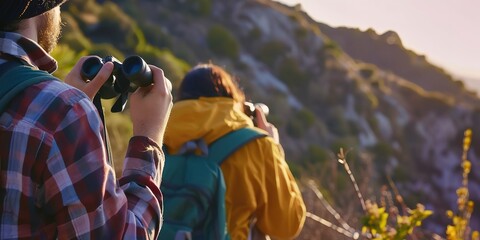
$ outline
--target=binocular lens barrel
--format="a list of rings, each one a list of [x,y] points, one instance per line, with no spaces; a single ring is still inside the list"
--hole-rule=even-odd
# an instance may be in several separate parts
[[[81,76],[85,78],[91,80],[97,75],[101,68],[102,68],[103,64],[101,59],[96,57],[91,57],[87,59],[86,59],[82,66],[81,71]]]
[[[82,66],[81,71],[81,76],[85,79],[91,80],[95,78],[95,77],[103,66],[103,60],[97,57],[91,57],[87,59],[86,59]],[[99,91],[100,97],[106,99],[110,99],[115,97],[118,95],[114,88],[114,76],[110,76],[108,80],[103,84]]]
[[[145,87],[151,85],[153,81],[152,73],[150,68],[147,64],[141,57],[137,56],[131,56],[124,60],[122,69],[125,76],[128,79],[137,86],[141,87]]]
[[[114,64],[114,68],[109,78],[100,89],[98,94],[104,99],[109,99],[128,92],[128,91],[132,92],[139,87],[145,87],[151,85],[153,82],[153,75],[150,68],[144,60],[139,56],[130,56],[122,63],[112,56],[108,56],[102,59],[97,57],[91,57],[85,60],[81,69],[81,74],[84,79],[93,80],[95,77],[106,62],[111,62]]]

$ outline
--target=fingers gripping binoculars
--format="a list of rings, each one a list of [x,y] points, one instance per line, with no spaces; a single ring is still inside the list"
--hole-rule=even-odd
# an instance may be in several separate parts
[[[256,106],[257,108],[258,106],[265,116],[268,116],[269,112],[269,108],[266,104],[262,103],[258,103],[244,102],[244,113],[254,121],[254,124],[256,124]]]
[[[139,56],[131,56],[125,59],[123,63],[112,56],[108,56],[102,59],[97,57],[89,57],[83,64],[81,70],[81,74],[84,79],[94,79],[104,64],[108,62],[112,62],[114,66],[112,73],[100,89],[97,96],[103,99],[110,99],[118,97],[111,109],[112,112],[120,112],[124,110],[128,97],[128,92],[134,92],[139,87],[145,87],[151,85],[153,81],[153,76],[150,68],[146,62]]]

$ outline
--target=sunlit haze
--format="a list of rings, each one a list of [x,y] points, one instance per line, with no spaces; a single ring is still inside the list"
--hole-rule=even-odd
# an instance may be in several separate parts
[[[278,0],[287,5],[301,4],[303,9],[315,20],[334,27],[343,26],[358,28],[363,31],[372,27],[379,35],[390,29],[398,33],[405,47],[418,53],[426,55],[429,61],[447,70],[455,76],[480,79],[480,1],[476,0],[419,0],[403,0],[399,1],[387,0],[288,0]]]

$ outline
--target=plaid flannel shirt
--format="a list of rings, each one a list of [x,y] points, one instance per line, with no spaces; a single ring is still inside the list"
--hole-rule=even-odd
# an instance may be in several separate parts
[[[142,136],[131,137],[127,152],[122,177],[117,181],[111,166],[107,164],[106,148],[102,135],[104,128],[97,111],[90,100],[83,92],[59,81],[46,81],[29,87],[13,99],[4,112],[0,114],[0,239],[155,239],[161,226],[162,212],[162,196],[159,189],[161,176],[161,162],[164,158],[161,148],[152,140]],[[56,62],[36,43],[15,33],[0,32],[0,57],[15,57],[36,68],[50,72],[56,69]]]

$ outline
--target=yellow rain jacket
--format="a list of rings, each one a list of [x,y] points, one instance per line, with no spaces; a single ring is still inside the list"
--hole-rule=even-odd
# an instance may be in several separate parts
[[[263,137],[248,143],[230,156],[221,166],[226,185],[226,209],[228,230],[232,240],[246,240],[249,232],[249,224],[253,218],[257,219],[256,226],[260,231],[276,239],[291,239],[298,235],[302,228],[305,220],[306,210],[301,194],[285,160],[282,147],[270,137]],[[177,153],[185,142],[202,138],[209,144],[230,131],[249,126],[253,126],[252,120],[242,112],[241,106],[229,98],[216,97],[212,98],[201,98],[197,100],[183,100],[174,104],[166,130],[164,142],[170,152]]]

